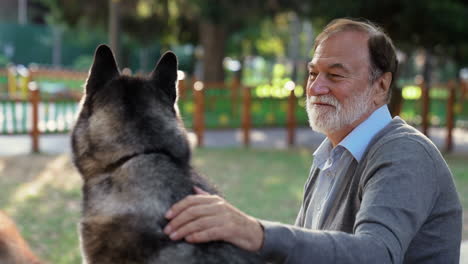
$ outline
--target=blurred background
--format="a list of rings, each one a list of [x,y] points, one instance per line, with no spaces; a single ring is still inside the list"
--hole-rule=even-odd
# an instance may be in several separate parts
[[[0,191],[0,208],[14,218],[33,249],[41,258],[50,263],[80,263],[76,224],[79,219],[81,195],[81,179],[70,163],[68,133],[73,125],[78,103],[96,47],[103,42],[111,46],[123,74],[145,75],[152,70],[160,56],[167,50],[175,51],[179,59],[179,107],[182,118],[195,143],[194,164],[224,190],[228,200],[252,215],[267,219],[292,223],[300,205],[302,190],[312,159],[312,153],[324,137],[309,130],[305,108],[306,63],[313,57],[312,48],[316,36],[333,18],[348,17],[370,20],[383,28],[393,40],[398,50],[399,71],[389,106],[393,115],[398,115],[430,137],[444,154],[453,173],[464,208],[468,207],[468,3],[464,0],[319,0],[313,1],[281,0],[0,0]],[[468,225],[464,224],[463,239],[468,240]]]
[[[210,128],[232,128],[241,126],[242,87],[250,87],[254,102],[257,98],[266,98],[252,105],[253,126],[282,126],[287,124],[287,104],[270,103],[279,99],[288,97],[292,89],[297,99],[303,97],[307,74],[305,66],[312,56],[311,50],[315,36],[332,18],[347,17],[367,19],[380,25],[392,38],[397,46],[400,69],[390,105],[391,112],[416,125],[420,125],[427,135],[429,125],[468,128],[468,107],[464,101],[468,88],[468,26],[466,1],[458,0],[405,1],[401,0],[368,1],[329,1],[269,0],[265,1],[165,0],[104,0],[90,1],[68,0],[1,0],[0,8],[0,94],[19,98],[28,96],[28,83],[35,81],[43,94],[73,94],[79,97],[95,48],[102,43],[108,43],[114,51],[120,67],[125,73],[142,74],[151,71],[160,55],[169,48],[179,56],[182,83],[180,107],[188,128],[195,124],[192,118],[196,109],[192,95],[195,82],[201,80],[208,89],[203,93],[207,98],[205,125]],[[303,110],[304,100],[297,100],[298,111],[294,111],[295,121],[299,126],[307,126],[307,118]],[[4,123],[2,133],[19,133],[27,130],[8,128],[14,124]],[[49,128],[60,126],[54,120],[49,120]],[[47,132],[46,123],[40,125],[40,131]]]

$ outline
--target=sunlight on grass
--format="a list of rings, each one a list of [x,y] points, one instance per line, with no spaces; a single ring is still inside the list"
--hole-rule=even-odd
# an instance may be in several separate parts
[[[77,225],[79,221],[82,197],[81,192],[82,181],[67,155],[45,155],[41,154],[0,158],[0,203],[4,211],[13,218],[31,247],[46,263],[63,264],[76,264],[81,263]],[[193,156],[193,166],[220,189],[227,201],[250,215],[263,219],[293,224],[302,201],[304,184],[307,179],[312,161],[312,151],[308,149],[298,149],[278,150],[231,148],[216,149],[204,148],[195,150]],[[454,175],[458,192],[465,210],[468,206],[468,172],[466,163],[467,157],[447,155],[446,159]],[[463,234],[464,239],[468,239],[468,228],[465,224]],[[468,222],[466,215],[464,220]]]
[[[70,181],[57,181],[55,175],[60,172],[68,161],[69,163],[69,158],[65,155],[61,155],[56,158],[49,163],[38,175],[35,179],[29,182],[23,184],[19,186],[11,199],[11,204],[17,204],[25,201],[26,200],[39,195],[47,185],[50,185],[63,188],[64,190],[68,190],[76,187],[76,181],[72,181],[72,177]]]
[[[303,188],[295,188],[292,190],[293,196],[296,198],[294,199],[301,200],[303,199]]]
[[[264,178],[263,183],[266,185],[277,185],[282,184],[286,181],[285,180],[283,177],[277,176],[269,176]]]

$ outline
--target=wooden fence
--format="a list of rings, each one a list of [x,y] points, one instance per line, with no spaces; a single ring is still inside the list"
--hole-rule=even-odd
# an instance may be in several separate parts
[[[221,123],[228,123],[227,119],[233,119],[236,121],[229,123],[235,127],[240,127],[242,131],[242,141],[245,146],[250,146],[250,133],[258,118],[252,108],[252,104],[261,101],[268,102],[272,106],[278,108],[279,104],[272,105],[271,102],[277,103],[282,102],[286,104],[284,114],[287,133],[286,141],[289,145],[293,145],[295,141],[295,129],[297,125],[296,118],[298,99],[294,93],[294,90],[291,90],[288,97],[284,99],[278,99],[274,101],[270,98],[257,98],[252,95],[252,87],[244,86],[240,85],[235,79],[231,87],[231,94],[225,94],[213,96],[213,92],[222,87],[221,84],[205,84],[199,81],[193,82],[194,103],[195,109],[193,113],[193,129],[197,137],[198,146],[204,146],[204,132],[207,125],[212,125],[213,120],[219,119]],[[214,107],[222,110],[220,111],[213,111]],[[268,112],[268,108],[262,112]],[[261,107],[259,103],[256,108]]]
[[[250,146],[250,133],[253,127],[276,126],[284,126],[287,132],[285,140],[291,147],[295,142],[295,131],[297,126],[307,126],[307,118],[304,108],[304,96],[298,96],[293,89],[289,91],[287,98],[261,98],[256,95],[253,87],[243,86],[236,78],[227,83],[204,83],[193,79],[179,80],[179,106],[182,117],[187,127],[193,129],[197,137],[199,147],[204,145],[204,133],[207,128],[242,128],[242,141],[245,146]],[[33,141],[32,151],[39,151],[39,138],[40,134],[63,133],[68,133],[72,127],[76,116],[80,92],[68,92],[51,95],[42,91],[41,83],[50,79],[67,81],[66,87],[75,87],[74,91],[80,90],[85,80],[86,74],[63,71],[44,70],[36,69],[30,76],[30,92],[25,97],[18,93],[0,96],[0,134],[6,135],[19,134],[31,134]],[[468,107],[464,107],[464,99],[468,94],[468,83],[463,83],[461,89],[454,82],[450,82],[445,85],[449,95],[444,100],[446,126],[447,130],[446,150],[450,151],[453,147],[452,131],[456,123],[457,114],[468,111]],[[416,102],[405,101],[403,106],[419,109],[418,113],[422,120],[421,124],[423,132],[428,133],[431,105],[423,83],[421,84],[423,97]],[[0,89],[2,84],[2,77],[5,72],[0,69]],[[457,96],[457,91],[461,91],[461,96]]]
[[[42,96],[39,89],[33,81],[29,88],[28,98],[0,97],[0,134],[6,135],[23,134],[30,134],[32,138],[32,151],[39,152],[39,137],[44,134],[67,133],[71,130],[77,113],[79,96]],[[216,115],[226,118],[238,119],[233,123],[238,123],[243,132],[243,144],[248,147],[250,143],[250,132],[252,128],[252,87],[238,87],[236,92],[229,95],[229,97],[210,94],[206,90],[215,87],[222,88],[221,84],[208,84],[204,88],[202,82],[194,82],[191,86],[193,96],[189,97],[181,95],[180,101],[193,100],[194,109],[190,117],[182,115],[183,119],[191,119],[191,123],[186,123],[188,127],[192,127],[197,137],[198,146],[203,146],[204,142],[203,138],[205,131],[208,117],[213,121],[214,112],[206,109],[208,107],[212,108],[222,106],[223,110]],[[295,114],[297,99],[291,90],[291,95],[285,100],[288,104],[287,109],[287,143],[293,146],[295,139]],[[187,84],[180,82],[182,92]],[[223,106],[221,102],[230,102]]]
[[[468,128],[468,82],[457,83],[453,80],[443,84],[435,84],[430,88],[423,82],[416,84],[420,89],[421,95],[419,99],[415,99],[403,100],[401,108],[397,114],[399,115],[409,123],[421,127],[421,132],[430,137],[430,126],[441,126],[445,127],[447,131],[446,135],[444,151],[449,152],[453,150],[453,130],[458,122],[459,128]]]

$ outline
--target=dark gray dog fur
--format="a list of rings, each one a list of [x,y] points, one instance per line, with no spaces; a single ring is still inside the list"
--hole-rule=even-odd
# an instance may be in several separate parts
[[[111,50],[102,44],[96,51],[94,61],[86,85],[80,113],[72,134],[73,161],[83,178],[83,214],[80,225],[81,244],[84,264],[141,264],[164,263],[263,263],[256,254],[244,251],[229,244],[220,242],[197,244],[190,244],[183,241],[172,242],[162,231],[167,223],[164,215],[171,205],[193,192],[193,186],[198,186],[212,193],[216,192],[204,179],[196,174],[190,164],[191,153],[185,130],[177,114],[176,105],[177,57],[171,52],[165,53],[148,79],[120,75]]]

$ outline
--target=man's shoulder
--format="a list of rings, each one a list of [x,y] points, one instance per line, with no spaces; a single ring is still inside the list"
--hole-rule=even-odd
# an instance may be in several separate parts
[[[413,155],[416,153],[426,154],[432,157],[441,155],[439,151],[432,141],[419,131],[398,117],[396,117],[381,131],[374,137],[370,144],[367,152],[371,155],[379,153],[383,154],[387,153],[391,155],[392,150],[399,150],[404,149],[409,150],[406,155]]]

